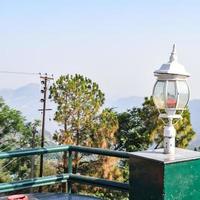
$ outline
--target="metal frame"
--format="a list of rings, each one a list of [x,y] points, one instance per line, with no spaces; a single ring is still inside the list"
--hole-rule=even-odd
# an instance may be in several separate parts
[[[98,148],[93,148],[80,146],[66,145],[62,146],[52,147],[41,148],[29,149],[18,150],[7,152],[0,152],[0,159],[29,156],[36,155],[40,155],[59,152],[68,152],[68,173],[63,174],[54,176],[40,177],[32,179],[28,179],[21,181],[14,182],[8,183],[0,183],[0,193],[5,192],[13,191],[28,188],[42,186],[54,184],[59,183],[67,182],[68,193],[71,193],[72,183],[76,183],[99,186],[112,189],[124,191],[129,192],[129,183],[124,183],[93,177],[79,175],[73,174],[72,169],[72,160],[73,162],[72,152],[77,152],[94,154],[117,157],[122,158],[129,159],[130,153],[119,151],[110,150]]]

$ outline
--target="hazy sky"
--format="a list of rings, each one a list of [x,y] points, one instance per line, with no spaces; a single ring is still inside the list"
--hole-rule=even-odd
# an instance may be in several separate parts
[[[192,98],[200,98],[200,91],[199,89],[200,81],[200,1],[198,0],[129,0],[14,0],[0,0],[0,70],[34,72],[45,72],[57,75],[71,73],[69,74],[79,73],[85,75],[98,83],[108,98],[114,98],[131,96],[135,95],[140,96],[146,96],[151,94],[154,81],[153,71],[159,67],[162,63],[167,62],[174,42],[177,44],[177,50],[180,63],[184,64],[191,75],[190,82]],[[30,82],[39,82],[38,76],[21,76],[0,74],[0,88],[15,88]]]

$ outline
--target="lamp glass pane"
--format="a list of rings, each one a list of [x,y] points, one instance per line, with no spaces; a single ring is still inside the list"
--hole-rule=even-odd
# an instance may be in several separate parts
[[[176,108],[177,100],[177,92],[176,85],[176,81],[168,81],[167,87],[167,91],[166,106],[168,108]]]
[[[157,81],[154,88],[153,95],[153,100],[155,104],[158,109],[165,109],[165,100],[164,96],[165,84],[167,82],[163,81]]]
[[[177,107],[179,109],[184,109],[187,104],[189,100],[189,89],[186,81],[177,81],[177,86],[179,97],[179,99]]]

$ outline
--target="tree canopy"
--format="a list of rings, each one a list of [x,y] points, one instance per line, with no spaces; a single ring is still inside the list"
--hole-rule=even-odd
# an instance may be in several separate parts
[[[6,151],[18,149],[23,148],[31,147],[32,143],[32,138],[33,132],[37,133],[38,131],[39,121],[31,122],[27,122],[20,112],[14,109],[13,109],[6,105],[2,98],[0,98],[0,151]],[[1,169],[2,169],[1,173],[3,177],[1,179],[0,177],[0,181],[5,182],[3,181],[14,179],[11,176],[17,179],[19,178],[21,179],[28,176],[27,172],[29,173],[30,166],[31,162],[31,158],[27,158],[23,157],[25,158],[12,159],[8,159],[0,162]],[[39,142],[39,138],[37,134],[34,141],[36,145],[36,147]]]
[[[149,144],[151,143],[150,140],[149,135],[150,135],[146,130],[146,129],[145,125],[140,116],[140,113],[138,108],[132,108],[126,112],[120,113],[118,114],[119,128],[116,135],[117,139],[117,141],[115,149],[120,150],[126,151],[130,152],[143,150],[148,148]]]
[[[150,98],[145,98],[143,105],[139,108],[134,108],[123,113],[118,114],[119,125],[119,129],[117,135],[118,144],[117,149],[123,149],[129,151],[136,151],[144,149],[147,149],[150,145],[154,144],[155,148],[162,147],[163,137],[164,125],[163,121],[159,117],[159,113],[154,104],[152,97]],[[195,134],[191,124],[190,117],[190,113],[187,107],[182,114],[182,118],[175,123],[175,128],[177,133],[176,136],[176,147],[186,148],[189,144]]]
[[[85,145],[84,143],[88,138],[85,130],[87,130],[91,125],[96,116],[104,102],[104,95],[99,88],[98,84],[97,84],[89,79],[80,75],[76,74],[75,76],[70,75],[62,76],[50,87],[50,97],[57,105],[57,110],[55,114],[55,120],[64,127],[56,134],[54,138],[61,144],[66,143],[72,143],[78,145]]]

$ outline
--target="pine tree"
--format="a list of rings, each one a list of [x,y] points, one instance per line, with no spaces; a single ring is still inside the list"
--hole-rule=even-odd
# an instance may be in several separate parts
[[[99,88],[98,84],[87,78],[77,74],[74,76],[70,75],[62,76],[54,83],[50,89],[50,97],[57,105],[57,110],[55,114],[55,119],[58,123],[62,125],[62,129],[58,130],[54,136],[54,139],[60,143],[58,144],[69,144],[103,148],[113,148],[115,144],[115,134],[118,127],[118,122],[116,114],[112,109],[102,109],[103,104],[105,99],[104,94]],[[106,178],[111,178],[111,172],[109,175],[106,171],[102,174],[103,169],[106,164],[107,166],[109,162],[109,158],[98,157],[98,158],[93,164],[95,171],[90,170],[93,168],[88,169],[88,173],[92,173],[98,174]],[[86,171],[87,165],[86,167],[85,163],[89,164],[88,159],[84,159],[84,155],[80,155],[77,153],[75,153],[74,166],[74,172],[81,171]],[[116,165],[113,163],[117,163],[117,160],[113,160],[112,164],[113,169]],[[94,166],[98,165],[100,167],[94,167]]]

